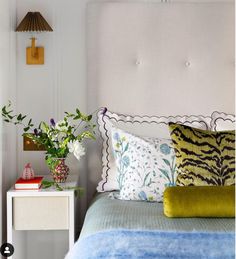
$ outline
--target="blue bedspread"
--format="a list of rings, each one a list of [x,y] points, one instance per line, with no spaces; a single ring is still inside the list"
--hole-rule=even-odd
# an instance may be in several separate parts
[[[170,258],[179,259],[177,258],[186,259],[231,259],[235,258],[235,251],[234,246],[235,238],[234,233],[214,232],[173,232],[129,230],[127,229],[118,229],[114,230],[106,230],[90,235],[79,240],[67,256],[66,259],[95,259],[99,258],[108,259],[124,258],[133,259],[144,259],[152,258],[165,259]]]

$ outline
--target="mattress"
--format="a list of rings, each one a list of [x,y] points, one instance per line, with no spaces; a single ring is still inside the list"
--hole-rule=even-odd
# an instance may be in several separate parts
[[[154,203],[139,201],[124,201],[116,199],[111,199],[108,192],[98,194],[94,199],[89,208],[86,215],[84,224],[80,235],[80,239],[100,231],[116,229],[154,230],[176,232],[235,232],[235,222],[234,218],[167,218],[163,213],[163,203]]]

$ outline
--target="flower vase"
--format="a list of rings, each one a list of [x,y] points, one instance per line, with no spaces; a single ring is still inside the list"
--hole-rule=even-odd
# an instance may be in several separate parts
[[[65,158],[57,158],[58,162],[54,165],[56,166],[51,170],[51,172],[54,182],[58,183],[62,183],[66,182],[67,178],[69,174],[69,168],[65,163]]]

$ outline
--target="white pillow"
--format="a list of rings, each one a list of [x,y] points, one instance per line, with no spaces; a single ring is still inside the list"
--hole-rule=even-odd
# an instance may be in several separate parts
[[[150,137],[154,137],[170,139],[168,124],[170,122],[178,123],[198,128],[205,129],[210,129],[210,125],[211,117],[199,116],[171,116],[167,117],[161,116],[162,117],[154,116],[138,116],[126,115],[115,113],[103,108],[98,113],[98,121],[99,129],[101,136],[103,140],[102,155],[102,179],[99,183],[97,187],[97,192],[102,192],[115,190],[119,190],[119,186],[117,180],[117,174],[115,162],[111,147],[111,128],[114,126],[127,131],[132,134],[136,134],[140,136]]]
[[[112,136],[112,146],[117,168],[117,181],[119,185],[120,192],[118,198],[124,200],[136,200],[155,201],[159,202],[163,200],[163,193],[166,187],[175,185],[176,177],[175,153],[172,144],[171,140],[167,139],[142,138],[131,134],[116,128],[112,128],[111,132]]]
[[[211,118],[211,129],[215,131],[231,130],[235,130],[235,115],[229,114],[227,114],[223,112],[218,112],[216,111],[212,113]]]

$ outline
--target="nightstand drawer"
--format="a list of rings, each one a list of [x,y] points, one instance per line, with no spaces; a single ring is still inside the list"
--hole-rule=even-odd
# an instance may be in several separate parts
[[[13,197],[13,225],[15,230],[44,230],[65,229],[69,229],[69,202],[68,197],[56,197],[45,196],[41,197]]]

